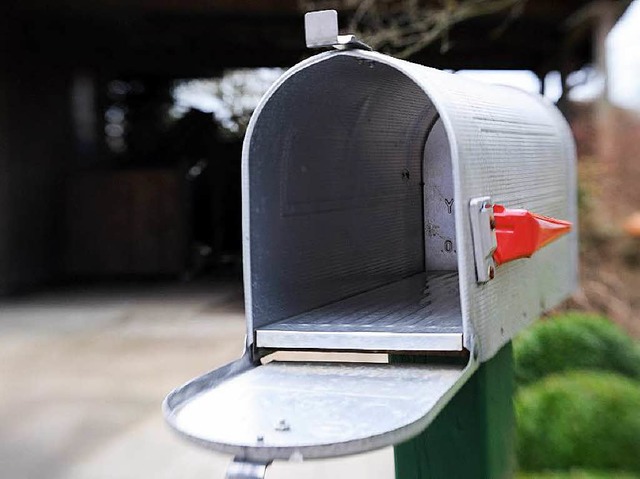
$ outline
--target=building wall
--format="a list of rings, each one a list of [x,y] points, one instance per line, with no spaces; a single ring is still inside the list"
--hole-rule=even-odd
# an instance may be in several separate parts
[[[0,54],[2,65],[0,69],[0,293],[7,293],[45,283],[54,278],[60,267],[60,246],[61,206],[63,199],[63,181],[65,166],[70,156],[69,93],[68,73],[40,56],[37,50],[31,50],[20,32],[2,28],[4,38],[0,38],[5,48]]]

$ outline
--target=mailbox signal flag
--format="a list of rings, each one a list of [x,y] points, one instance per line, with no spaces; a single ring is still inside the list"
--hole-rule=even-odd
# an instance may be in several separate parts
[[[518,259],[531,257],[538,250],[572,230],[572,223],[570,222],[536,214],[523,209],[509,209],[496,204],[493,208],[497,248],[492,255],[497,265]]]

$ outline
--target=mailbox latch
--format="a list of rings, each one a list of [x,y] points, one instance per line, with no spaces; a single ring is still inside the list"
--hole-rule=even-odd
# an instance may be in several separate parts
[[[537,251],[570,231],[572,227],[572,222],[557,219],[530,212],[524,209],[510,209],[498,204],[493,204],[490,197],[473,198],[470,203],[470,215],[477,279],[477,283],[485,283],[494,278],[497,266],[518,259],[530,257]]]
[[[339,35],[338,20],[338,15],[336,10],[320,10],[306,13],[304,18],[305,24],[305,34],[306,46],[309,48],[319,48],[332,47],[341,50],[353,49],[372,50],[372,48],[361,41],[354,35],[350,34],[344,35]]]

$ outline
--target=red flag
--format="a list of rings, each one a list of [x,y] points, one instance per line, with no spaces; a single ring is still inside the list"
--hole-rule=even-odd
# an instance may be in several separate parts
[[[530,257],[538,250],[572,230],[572,222],[565,221],[536,214],[523,209],[508,209],[501,205],[493,205],[495,220],[495,230],[497,241],[497,247],[493,255],[494,259],[498,265],[517,259]]]

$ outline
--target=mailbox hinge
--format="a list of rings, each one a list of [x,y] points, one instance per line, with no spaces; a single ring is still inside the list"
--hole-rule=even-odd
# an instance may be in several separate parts
[[[229,465],[226,474],[226,479],[264,479],[269,463],[255,462],[246,460],[236,457]]]
[[[372,48],[361,41],[354,35],[350,34],[344,35],[339,35],[337,10],[321,10],[306,13],[304,18],[305,24],[305,32],[306,46],[309,48],[322,48],[331,47],[341,50],[353,49],[372,50]]]

